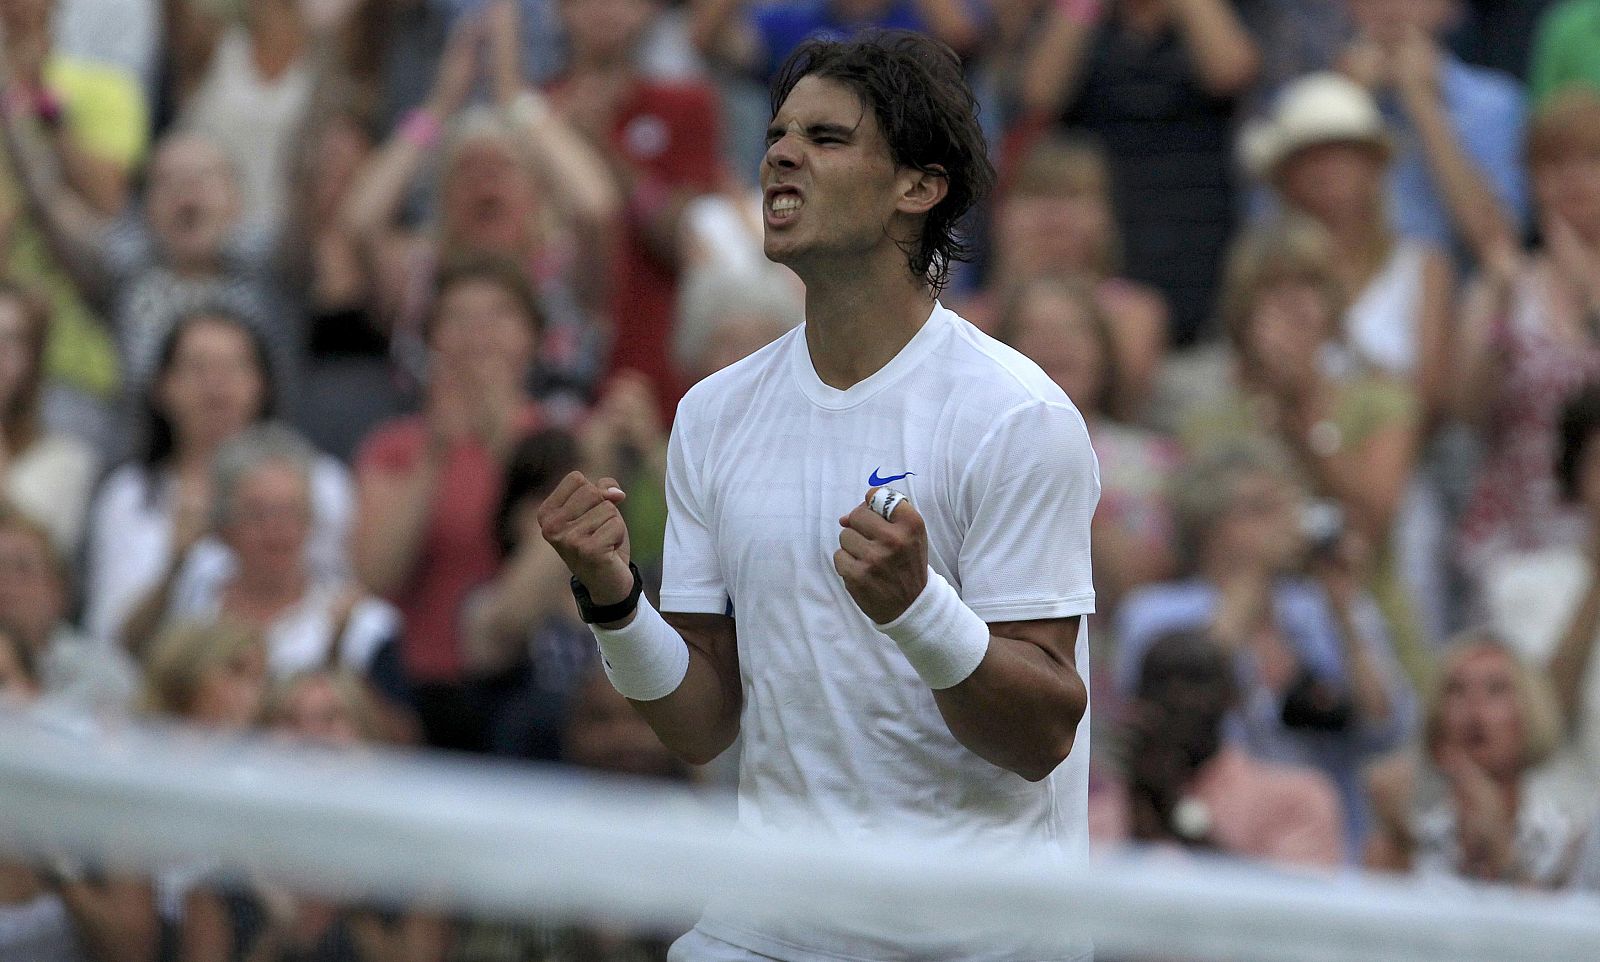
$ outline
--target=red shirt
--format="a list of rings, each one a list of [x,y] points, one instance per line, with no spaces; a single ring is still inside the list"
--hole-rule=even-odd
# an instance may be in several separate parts
[[[405,618],[400,650],[407,677],[416,682],[453,682],[462,679],[461,612],[469,593],[493,577],[501,563],[492,526],[503,490],[505,470],[485,446],[474,441],[459,443],[446,454],[417,562],[407,582],[389,597]],[[404,474],[415,470],[426,449],[429,434],[423,417],[414,415],[381,424],[364,442],[356,458],[358,477],[373,472]],[[534,431],[544,422],[540,409],[531,402],[519,413],[517,427],[521,436]]]
[[[630,368],[646,374],[655,383],[664,418],[669,420],[684,390],[673,362],[672,338],[677,290],[677,267],[657,257],[645,241],[639,215],[666,201],[666,195],[679,188],[702,194],[716,189],[720,172],[718,103],[714,89],[702,83],[640,82],[624,97],[613,127],[613,146],[643,178],[630,203],[628,225],[616,260],[611,314],[615,332],[607,369],[611,371]]]

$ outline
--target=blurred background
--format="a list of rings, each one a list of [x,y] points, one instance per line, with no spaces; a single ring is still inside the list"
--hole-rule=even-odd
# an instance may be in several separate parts
[[[758,188],[768,77],[802,39],[885,26],[927,31],[960,53],[981,106],[1001,186],[968,224],[980,256],[956,272],[943,303],[1039,363],[1085,414],[1104,492],[1096,520],[1091,832],[1103,852],[1134,845],[1332,873],[1360,865],[1440,887],[1600,888],[1600,270],[1600,0],[220,0],[0,0],[0,700],[92,726],[154,716],[227,737],[251,731],[353,753],[379,744],[645,776],[733,792],[732,759],[693,772],[673,761],[607,683],[532,509],[570,469],[621,478],[636,562],[659,579],[666,439],[682,392],[801,322],[804,290],[762,255]],[[659,960],[672,934],[471,922],[419,906],[334,904],[258,878],[125,876],[79,859],[0,861],[0,960]]]

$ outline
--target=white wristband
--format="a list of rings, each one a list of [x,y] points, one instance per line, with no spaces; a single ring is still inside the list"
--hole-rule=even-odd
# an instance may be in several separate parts
[[[935,691],[950,688],[964,680],[976,670],[987,652],[990,640],[989,626],[962,601],[955,589],[940,575],[930,568],[926,585],[909,607],[895,620],[876,627],[896,642],[909,662],[926,684]]]
[[[600,648],[604,669],[614,688],[630,700],[653,701],[671,694],[679,687],[687,673],[690,657],[687,644],[650,604],[647,599],[641,596],[633,618],[624,628],[606,629],[596,625],[590,626]]]

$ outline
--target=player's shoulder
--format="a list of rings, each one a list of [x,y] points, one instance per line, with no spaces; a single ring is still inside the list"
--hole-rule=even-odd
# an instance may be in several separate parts
[[[782,371],[794,339],[803,336],[803,324],[792,329],[746,357],[707,376],[689,388],[678,405],[677,419],[696,418],[726,410],[728,405],[746,400],[774,375]]]
[[[945,348],[947,375],[958,380],[963,404],[989,409],[997,413],[1025,406],[1030,402],[1077,411],[1065,393],[1037,364],[1020,352],[982,331],[953,311],[943,308],[951,333]]]

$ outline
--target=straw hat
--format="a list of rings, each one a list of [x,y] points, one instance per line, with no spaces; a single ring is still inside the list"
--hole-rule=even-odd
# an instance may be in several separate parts
[[[1272,116],[1247,125],[1240,136],[1239,153],[1244,166],[1252,176],[1264,179],[1270,177],[1284,160],[1301,149],[1326,143],[1363,142],[1375,146],[1387,156],[1393,147],[1373,97],[1365,88],[1339,73],[1321,72],[1305,76],[1288,85],[1279,95]]]

